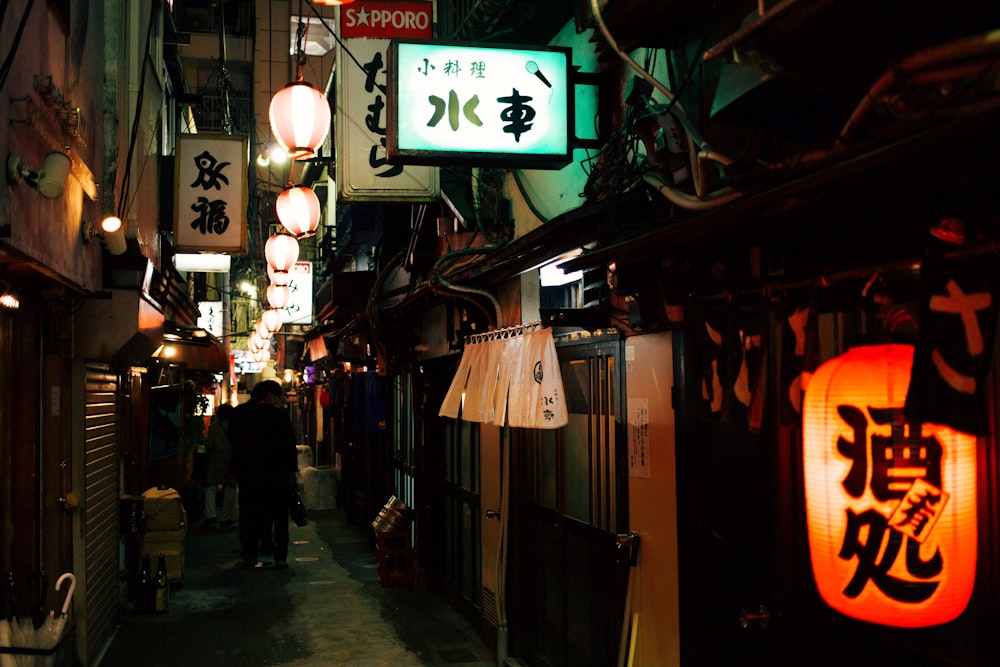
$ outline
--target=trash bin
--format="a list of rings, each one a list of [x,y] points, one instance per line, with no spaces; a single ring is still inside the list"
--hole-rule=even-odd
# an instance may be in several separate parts
[[[308,509],[317,510],[332,510],[337,508],[337,483],[334,469],[327,467],[318,468],[310,466],[301,470],[303,481],[303,501]]]
[[[303,471],[307,468],[312,467],[314,462],[312,448],[307,445],[296,445],[297,455],[297,480],[299,484],[304,484]]]

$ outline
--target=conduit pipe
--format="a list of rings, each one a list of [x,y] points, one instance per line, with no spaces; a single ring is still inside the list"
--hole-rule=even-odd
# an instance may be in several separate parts
[[[904,58],[897,64],[889,67],[871,86],[842,129],[836,143],[841,146],[847,143],[856,136],[861,124],[873,110],[876,100],[893,87],[919,72],[948,64],[962,59],[988,55],[996,56],[1000,49],[1000,29],[980,35],[963,38],[922,50]],[[931,79],[924,82],[933,82],[937,79]]]

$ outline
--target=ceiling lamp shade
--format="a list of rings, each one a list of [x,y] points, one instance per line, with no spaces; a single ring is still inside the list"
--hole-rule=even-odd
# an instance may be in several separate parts
[[[263,348],[258,350],[251,353],[251,357],[255,362],[260,364],[264,363],[270,359],[270,350],[266,348]]]
[[[266,291],[266,299],[271,309],[275,309],[280,310],[285,308],[290,301],[291,291],[289,285],[270,284]]]
[[[272,334],[278,331],[281,327],[283,318],[281,310],[274,308],[270,308],[263,311],[260,322],[268,332]]]
[[[306,238],[314,234],[319,222],[321,209],[319,200],[316,194],[312,189],[302,185],[290,185],[279,194],[276,201],[276,213],[279,220],[287,232],[298,239]]]
[[[299,246],[295,238],[286,234],[275,234],[270,237],[265,245],[265,256],[269,266],[276,275],[287,274],[294,265],[298,258]]]
[[[276,93],[270,102],[269,115],[271,131],[275,138],[286,150],[291,159],[306,159],[314,157],[318,148],[324,143],[331,126],[331,113],[329,103],[325,95],[310,84],[300,80],[289,83]]]

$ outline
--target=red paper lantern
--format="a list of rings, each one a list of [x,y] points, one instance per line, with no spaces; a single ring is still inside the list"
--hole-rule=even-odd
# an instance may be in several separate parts
[[[318,225],[320,217],[320,203],[318,197],[312,189],[301,185],[294,186],[290,185],[279,194],[276,200],[276,214],[283,227],[293,236],[297,239],[305,238],[313,235]]]
[[[287,274],[294,265],[298,258],[299,246],[295,238],[286,234],[275,234],[270,237],[265,245],[265,256],[268,262],[268,266],[272,268],[275,275]]]
[[[315,156],[317,149],[324,143],[331,126],[331,115],[329,103],[325,95],[310,84],[303,81],[294,81],[289,83],[275,94],[269,106],[269,116],[271,131],[275,138],[287,151],[290,159],[307,159]]]
[[[272,285],[284,288],[289,289],[289,300],[290,298],[290,290],[291,274],[288,272],[277,273],[271,265],[269,264],[266,269],[268,277]]]
[[[280,310],[285,308],[288,304],[291,293],[288,285],[270,284],[266,291],[266,299],[271,309],[276,309]]]
[[[267,347],[269,347],[266,340],[260,336],[256,330],[251,333],[248,339],[248,350],[252,353],[256,352]]]
[[[271,338],[273,332],[269,330],[261,320],[258,320],[255,326],[255,333],[262,339],[266,341]]]
[[[954,620],[967,608],[975,583],[977,560],[977,508],[976,437],[941,425],[908,423],[902,415],[912,367],[913,347],[906,345],[859,346],[819,367],[807,385],[803,409],[803,460],[807,526],[812,570],[819,593],[827,605],[852,618],[883,625],[909,628],[935,626]]]
[[[260,322],[265,329],[269,332],[269,335],[278,331],[282,324],[282,315],[281,311],[275,308],[271,308],[263,311],[261,317]]]

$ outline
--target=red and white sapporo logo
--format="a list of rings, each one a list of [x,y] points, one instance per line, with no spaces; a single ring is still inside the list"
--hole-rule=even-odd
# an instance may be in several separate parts
[[[369,0],[341,7],[341,25],[342,37],[379,38],[429,38],[433,36],[432,2],[412,1]]]

